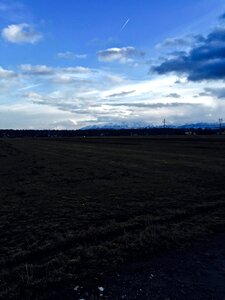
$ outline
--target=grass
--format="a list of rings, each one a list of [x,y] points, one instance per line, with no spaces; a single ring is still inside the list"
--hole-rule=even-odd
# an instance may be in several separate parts
[[[68,299],[72,295],[74,286],[93,281],[106,273],[117,269],[121,264],[151,257],[172,248],[184,246],[197,239],[203,239],[211,234],[225,231],[225,188],[224,184],[225,166],[225,139],[221,137],[182,137],[162,138],[112,138],[36,139],[4,139],[0,140],[0,261],[0,299]]]

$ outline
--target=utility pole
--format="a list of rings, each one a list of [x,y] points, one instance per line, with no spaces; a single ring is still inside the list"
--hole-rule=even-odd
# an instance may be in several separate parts
[[[163,127],[165,130],[166,126],[166,119],[164,117],[163,122]]]
[[[219,132],[221,136],[222,132],[223,119],[221,118],[218,119],[219,125]]]

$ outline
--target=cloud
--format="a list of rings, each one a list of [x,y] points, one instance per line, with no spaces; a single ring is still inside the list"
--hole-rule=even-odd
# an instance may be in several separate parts
[[[176,56],[172,58],[167,59],[159,65],[152,68],[153,71],[159,74],[175,73],[179,75],[183,74],[183,75],[187,76],[188,80],[191,81],[212,80],[225,79],[225,27],[220,27],[215,29],[211,32],[205,37],[201,37],[201,41],[200,44],[194,45],[191,50],[185,53],[181,53]]]
[[[111,98],[116,97],[121,97],[129,95],[135,92],[135,90],[131,90],[133,91],[123,91],[119,93],[115,93],[108,96],[109,97],[113,97]]]
[[[186,49],[198,44],[204,41],[204,37],[200,34],[195,35],[191,34],[190,34],[183,37],[179,37],[169,38],[165,39],[162,43],[158,43],[155,47],[156,49],[167,48],[165,49],[172,48],[177,48],[182,50],[178,50],[177,53],[182,52],[183,49]],[[176,52],[175,50],[174,55]]]
[[[67,74],[58,74],[53,80],[54,83],[59,84],[77,84],[79,85],[90,84],[94,81],[92,79],[88,78],[82,78],[75,76]]]
[[[52,75],[54,73],[54,69],[45,65],[35,65],[35,66],[28,64],[22,64],[24,65],[20,65],[20,69],[22,70],[24,74],[35,75]]]
[[[3,69],[5,68],[0,67],[0,79],[5,78],[9,78],[16,77],[18,76],[14,71]]]
[[[28,85],[24,87],[18,89],[18,91],[21,91],[33,89],[38,87],[44,84],[42,83],[36,83],[38,84],[34,84]]]
[[[24,74],[29,75],[38,75],[36,76],[45,75],[49,75],[68,74],[89,74],[95,72],[94,70],[85,67],[79,66],[75,67],[59,68],[50,67],[45,65],[40,65],[22,64],[24,65],[20,65],[20,69],[22,70]]]
[[[26,94],[24,94],[24,98],[25,97],[29,99],[33,99],[31,100],[35,103],[40,103],[44,102],[44,99],[47,98],[38,93],[30,92]]]
[[[87,54],[78,54],[68,51],[64,52],[61,52],[57,54],[57,57],[63,59],[83,59],[87,58]]]
[[[21,44],[28,43],[33,44],[38,42],[42,38],[42,34],[36,31],[33,26],[30,25],[25,23],[21,23],[23,24],[13,24],[8,26],[2,30],[2,36],[6,41],[17,44]]]
[[[157,76],[153,78],[143,80],[133,79],[129,79],[124,75],[112,73],[106,69],[90,69],[83,67],[55,67],[47,65],[36,65],[26,64],[18,67],[16,73],[13,71],[2,69],[2,73],[7,78],[0,80],[0,114],[2,103],[9,107],[8,115],[12,119],[16,115],[13,111],[10,100],[17,103],[23,103],[25,107],[40,107],[40,110],[52,112],[51,121],[39,115],[40,124],[32,122],[32,117],[33,111],[25,110],[20,112],[21,120],[22,125],[22,115],[28,119],[24,121],[25,127],[33,126],[37,128],[49,128],[50,124],[54,128],[69,128],[73,126],[80,127],[81,121],[83,126],[87,125],[91,122],[120,122],[124,120],[138,121],[142,120],[151,123],[160,122],[164,117],[170,121],[176,123],[181,120],[196,120],[200,118],[205,121],[211,119],[206,115],[210,113],[216,120],[224,109],[218,106],[223,102],[225,108],[225,102],[211,96],[205,97],[194,98],[199,92],[204,91],[205,83],[191,83],[179,85],[174,84],[178,76]],[[59,111],[67,114],[67,117],[60,117]],[[78,121],[78,124],[73,124],[67,120]],[[182,99],[177,99],[178,95],[182,95]],[[16,121],[11,126],[18,126]],[[216,87],[223,87],[222,83]],[[10,77],[17,76],[15,79]]]
[[[33,18],[32,15],[27,6],[20,2],[11,0],[2,0],[4,1],[0,1],[0,19],[8,22],[17,23],[21,23],[25,21],[25,19],[28,23],[28,19],[30,22]]]
[[[65,111],[73,113],[86,114],[86,115],[89,113],[90,107],[85,107],[85,103],[84,103],[77,97],[72,95],[69,97],[65,95],[50,93],[50,94],[34,92],[28,92],[30,93],[25,93],[22,97],[26,99],[31,103],[37,105],[52,107],[54,107],[58,109],[58,110]]]
[[[125,80],[122,76],[110,74],[108,74],[104,77],[106,77],[106,80],[108,80],[113,83],[117,83],[118,84],[124,82]]]
[[[81,66],[71,67],[54,67],[46,65],[38,65],[25,64],[18,66],[17,74],[21,84],[18,88],[18,91],[21,91],[34,88],[39,90],[58,91],[64,91],[69,94],[75,93],[82,93],[84,94],[96,91],[109,90],[116,86],[118,87],[126,82],[126,79],[118,74],[115,74],[106,70],[96,69],[92,69],[85,67]],[[42,88],[37,88],[40,86]],[[111,94],[115,93],[113,91]],[[90,96],[93,97],[93,94]]]
[[[138,103],[132,102],[129,102],[125,103],[111,103],[108,105],[115,106],[124,106],[140,108],[147,108],[151,109],[166,108],[180,107],[193,106],[198,106],[202,104],[196,103],[197,104],[189,103],[182,103],[178,102],[166,103],[158,102],[160,103],[148,103],[136,102]]]
[[[205,94],[209,96],[210,95],[211,95],[219,99],[225,99],[225,88],[205,88]]]
[[[78,67],[73,67],[61,68],[61,69],[59,68],[57,69],[62,71],[62,72],[80,74],[85,74],[96,73],[97,71],[93,69],[87,68],[88,67],[76,66]]]
[[[144,57],[145,55],[145,53],[136,49],[137,48],[131,47],[124,47],[120,48],[111,48],[97,52],[98,57],[99,61],[106,62],[114,62],[116,61],[122,63],[132,62],[135,59],[139,59]]]
[[[61,130],[70,129],[72,130],[77,128],[78,122],[75,120],[73,120],[69,119],[71,120],[66,120],[56,121],[52,123],[51,127],[55,129],[56,130]]]
[[[211,93],[204,91],[206,92],[201,92],[197,95],[195,96],[196,98],[199,97],[206,97],[211,96]]]
[[[185,95],[189,95],[188,100],[180,103],[171,99],[166,98],[165,94],[168,90],[169,86],[174,82],[174,77],[168,78],[168,76],[163,79],[156,79],[153,81],[146,80],[145,82],[133,81],[125,81],[121,83],[115,83],[115,88],[110,81],[107,82],[105,74],[101,74],[101,78],[97,72],[96,81],[88,81],[84,84],[75,85],[77,79],[72,79],[74,84],[67,85],[62,89],[57,85],[58,91],[48,91],[44,90],[35,92],[31,91],[22,95],[22,97],[33,104],[45,106],[55,107],[60,110],[65,111],[85,117],[91,118],[97,121],[107,120],[107,122],[114,120],[121,120],[132,116],[136,120],[144,118],[148,119],[149,114],[155,116],[154,119],[170,116],[184,115],[189,108],[193,106],[198,107],[199,103],[195,104],[188,89]],[[205,99],[199,100],[201,106],[205,106]],[[160,87],[160,92],[153,92],[150,90],[158,90]],[[135,91],[135,102],[133,95]],[[124,97],[122,104],[121,101],[122,97]],[[79,89],[81,85],[82,90]]]
[[[176,93],[171,93],[167,95],[166,96],[166,97],[171,98],[177,98],[177,99],[182,97],[178,94]]]
[[[74,127],[76,126],[76,128],[80,127],[80,121],[82,121],[82,117],[71,113],[60,110],[54,107],[50,107],[38,105],[25,102],[27,103],[22,103],[10,104],[4,105],[0,104],[0,128],[4,128],[9,129],[9,128],[16,129],[59,129],[60,123],[64,120],[77,120],[77,127],[74,121]],[[63,124],[60,125],[63,126]]]
[[[165,39],[163,42],[156,45],[156,49],[172,47],[178,47],[180,48],[190,46],[190,43],[191,45],[193,41],[193,37],[189,36],[184,38],[183,37],[169,38]]]

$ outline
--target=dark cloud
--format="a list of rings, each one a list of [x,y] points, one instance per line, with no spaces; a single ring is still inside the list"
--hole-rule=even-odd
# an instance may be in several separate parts
[[[199,34],[198,34],[194,36],[194,40],[196,44],[199,43],[204,42],[205,41],[205,37],[203,35]]]
[[[135,92],[135,90],[133,90],[131,91],[126,92],[124,91],[119,93],[115,93],[108,96],[109,97],[121,97],[131,94]]]
[[[202,92],[198,94],[198,97],[210,96],[211,94],[211,93],[204,91],[206,92]]]
[[[178,79],[179,80],[177,80],[173,83],[177,84],[181,84],[182,82],[182,81]]]
[[[199,105],[201,104],[183,103],[176,102],[170,103],[141,103],[137,102],[139,103],[110,103],[107,105],[114,106],[122,106],[140,108],[147,108],[151,109],[164,108],[182,107],[187,106],[194,106]]]
[[[176,56],[186,55],[186,51],[172,51],[174,52],[169,52],[168,55],[173,56],[177,57]]]
[[[213,96],[219,99],[225,99],[225,88],[205,88],[205,94]]]
[[[225,28],[217,28],[205,37],[199,36],[200,43],[192,47],[190,51],[185,53],[181,52],[174,57],[166,60],[159,65],[152,68],[153,71],[159,74],[165,74],[173,72],[173,73],[186,75],[189,81],[213,80],[220,79],[225,79]]]
[[[166,97],[173,98],[181,98],[181,96],[179,94],[175,93],[171,93],[167,95],[166,96]]]

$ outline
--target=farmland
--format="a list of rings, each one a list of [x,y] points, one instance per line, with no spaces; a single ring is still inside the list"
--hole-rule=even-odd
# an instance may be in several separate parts
[[[184,137],[141,137],[125,138],[49,138],[0,139],[0,299],[74,299],[74,286],[90,282],[117,270],[121,265],[144,259],[148,260],[173,249],[189,247],[194,241],[203,241],[208,237],[225,232],[225,138],[220,136]]]

